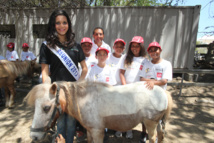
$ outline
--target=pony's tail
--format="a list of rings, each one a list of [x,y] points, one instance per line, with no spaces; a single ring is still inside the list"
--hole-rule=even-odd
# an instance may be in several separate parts
[[[158,141],[161,142],[164,140],[165,133],[165,129],[166,121],[169,119],[173,104],[173,101],[171,95],[167,90],[166,92],[168,100],[168,106],[162,118],[159,122],[157,127],[158,137]]]
[[[170,92],[166,91],[165,91],[167,95],[168,99],[168,106],[166,111],[162,119],[162,121],[166,122],[169,118],[170,117],[171,109],[172,111],[173,102]]]

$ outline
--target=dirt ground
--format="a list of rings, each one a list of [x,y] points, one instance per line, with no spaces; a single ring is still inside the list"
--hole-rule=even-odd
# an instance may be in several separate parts
[[[173,97],[174,104],[170,119],[166,127],[166,132],[165,143],[193,143],[197,142],[204,143],[209,143],[214,142],[214,136],[213,138],[214,130],[214,85],[210,86],[202,87],[197,86],[183,87],[182,94],[179,98],[179,88],[174,86],[168,86],[168,91],[170,91]],[[34,112],[32,108],[27,107],[21,102],[31,88],[31,85],[27,83],[22,83],[20,84],[16,84],[17,93],[16,100],[16,105],[14,109],[8,109],[4,107],[0,107],[0,143],[31,143],[30,134],[30,128]],[[109,143],[138,143],[140,135],[141,130],[141,126],[140,124],[133,129],[134,139],[125,139],[125,132],[122,138],[118,138],[114,137],[114,131],[109,131]],[[81,143],[87,143],[85,141]]]

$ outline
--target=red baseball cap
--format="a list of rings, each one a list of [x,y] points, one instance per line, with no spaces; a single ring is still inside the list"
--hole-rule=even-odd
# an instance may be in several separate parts
[[[105,50],[107,53],[108,55],[109,51],[109,50],[105,48],[101,47],[97,48],[97,49],[95,53],[96,55],[97,53],[97,52],[101,50]]]
[[[125,47],[126,44],[124,40],[119,38],[115,40],[114,43],[115,46],[115,43],[120,42],[122,42],[124,45]]]
[[[15,43],[11,42],[7,44],[7,47],[10,48],[14,48],[14,44]]]
[[[23,43],[22,47],[28,47],[29,48],[28,44],[27,43]]]
[[[150,43],[147,49],[147,53],[151,47],[159,47],[162,51],[162,49],[158,42],[154,42]]]
[[[142,43],[143,45],[144,41],[143,37],[139,36],[134,36],[131,42],[130,43],[134,42],[138,43]]]
[[[89,42],[88,43],[92,44],[92,40],[88,37],[84,37],[81,41],[81,45],[83,43]]]

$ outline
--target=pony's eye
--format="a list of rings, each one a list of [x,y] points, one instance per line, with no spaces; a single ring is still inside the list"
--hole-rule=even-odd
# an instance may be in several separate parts
[[[44,110],[45,113],[48,113],[51,107],[52,106],[44,106],[43,110]]]

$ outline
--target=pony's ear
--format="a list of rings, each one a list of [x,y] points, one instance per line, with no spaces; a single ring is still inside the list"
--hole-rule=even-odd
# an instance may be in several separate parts
[[[53,97],[51,98],[54,98],[56,94],[57,90],[57,86],[56,83],[53,83],[52,86],[51,86],[49,91],[50,93]]]
[[[24,106],[27,102],[28,105],[34,106],[35,105],[35,101],[37,97],[37,90],[38,92],[37,86],[33,88],[27,95],[23,100]]]
[[[46,78],[44,83],[49,84],[51,84],[51,80],[49,76],[46,77],[48,78]]]

